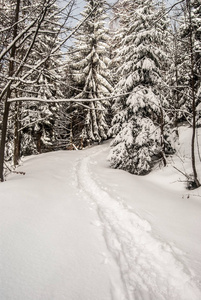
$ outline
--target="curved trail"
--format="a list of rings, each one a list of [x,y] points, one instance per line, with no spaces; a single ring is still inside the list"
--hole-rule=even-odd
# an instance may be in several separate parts
[[[99,154],[98,151],[90,156],[78,161],[76,169],[77,181],[77,185],[81,193],[85,194],[89,202],[93,203],[99,217],[99,224],[102,228],[103,235],[108,249],[118,265],[123,287],[121,292],[116,281],[113,285],[113,300],[197,300],[201,299],[200,291],[197,288],[191,273],[180,260],[171,246],[153,236],[151,226],[147,221],[142,219],[128,208],[125,203],[112,197],[97,184],[90,169],[91,160]],[[115,295],[115,290],[119,291]]]

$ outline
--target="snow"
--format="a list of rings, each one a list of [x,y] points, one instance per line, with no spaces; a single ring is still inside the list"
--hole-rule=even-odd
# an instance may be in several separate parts
[[[6,182],[0,184],[0,300],[9,300],[109,300],[201,300],[201,234],[201,189],[187,191],[184,185],[182,175],[175,170],[172,165],[188,170],[189,162],[189,154],[190,130],[184,126],[181,131],[179,155],[173,157],[170,164],[165,168],[157,168],[145,177],[134,176],[123,171],[111,169],[107,160],[109,149],[109,142],[80,151],[59,151],[26,158],[19,170],[26,172],[25,176],[15,174],[9,175]]]

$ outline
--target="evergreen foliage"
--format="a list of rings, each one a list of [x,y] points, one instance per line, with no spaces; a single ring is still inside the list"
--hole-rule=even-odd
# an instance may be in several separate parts
[[[74,52],[72,56],[72,60],[71,67],[73,75],[75,90],[74,94],[75,98],[92,99],[107,96],[112,92],[112,88],[109,69],[108,68],[110,60],[109,59],[109,54],[108,35],[105,26],[105,22],[106,16],[104,12],[105,10],[105,1],[92,0],[88,0],[84,11],[82,14],[83,18],[88,17],[76,35]],[[109,118],[108,114],[109,108],[109,103],[105,101],[90,101],[83,104],[85,105],[82,110],[82,126],[80,134],[80,137],[84,145],[94,142],[99,142],[108,138]]]
[[[170,143],[168,129],[165,133],[165,126],[168,118],[163,108],[168,104],[162,92],[161,86],[163,81],[164,62],[168,60],[165,52],[164,29],[164,21],[157,22],[158,13],[152,1],[138,1],[133,4],[134,6],[129,5],[129,22],[121,23],[126,25],[120,48],[118,52],[122,59],[122,63],[118,70],[120,80],[116,87],[116,93],[128,94],[127,96],[119,97],[115,103],[117,112],[113,120],[113,124],[111,131],[115,138],[111,145],[110,161],[112,167],[123,169],[135,174],[145,174],[150,171],[153,158],[160,155],[165,160],[165,153],[170,151],[172,147]]]

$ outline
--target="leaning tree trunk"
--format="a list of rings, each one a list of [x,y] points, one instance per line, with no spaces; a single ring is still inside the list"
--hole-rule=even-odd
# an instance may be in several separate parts
[[[5,149],[6,137],[7,129],[8,119],[10,104],[8,100],[11,96],[11,88],[9,84],[5,97],[5,103],[3,116],[2,131],[0,147],[0,181],[4,181],[4,165]],[[20,0],[17,0],[15,11],[15,16],[13,32],[13,40],[17,37],[18,25],[20,6]],[[16,52],[16,44],[14,43],[11,49],[10,61],[9,66],[9,77],[13,77],[12,76],[14,72],[14,60]]]

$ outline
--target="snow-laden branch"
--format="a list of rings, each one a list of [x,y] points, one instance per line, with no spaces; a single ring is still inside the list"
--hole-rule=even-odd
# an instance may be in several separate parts
[[[38,102],[52,103],[73,102],[81,102],[79,103],[86,102],[84,103],[88,102],[105,101],[109,101],[115,98],[127,96],[133,94],[133,92],[128,92],[126,93],[118,94],[114,95],[114,94],[107,97],[95,98],[90,98],[92,99],[86,98],[70,98],[52,99],[48,99],[37,97],[26,97],[12,98],[8,99],[8,102],[12,103],[13,102],[29,102],[33,101]],[[173,86],[165,85],[162,87],[176,90],[181,87],[183,88],[187,86],[176,86],[178,87]],[[137,94],[141,92],[135,92]],[[189,94],[188,97],[190,97]],[[179,91],[181,92],[180,89]]]
[[[67,40],[71,38],[73,34],[77,31],[90,16],[96,8],[96,6],[86,17],[83,21],[78,24],[67,37],[54,48],[50,50],[49,54],[43,59],[35,66],[24,75],[21,79],[23,81],[28,77],[42,65],[53,55],[55,55],[60,48],[65,44]],[[32,27],[33,27],[40,17],[43,19],[45,10],[47,9],[47,5],[43,11],[37,19],[22,31],[14,40],[0,55],[0,60],[21,37],[24,34]],[[4,88],[2,92],[1,91],[0,99],[1,99],[8,88],[11,84],[13,80],[10,80]],[[28,52],[29,55],[31,49],[32,49],[33,43],[37,34],[36,34],[39,30],[40,28],[40,24],[38,25],[36,31],[34,37]],[[26,60],[24,58],[20,66],[13,76],[15,76],[18,74]],[[21,82],[22,81],[19,81],[11,87],[14,89],[18,87]],[[67,102],[65,98],[65,101],[61,101],[63,102]],[[67,17],[68,19],[70,12],[69,13]],[[72,9],[73,8],[71,7],[70,11]],[[36,101],[40,101],[38,100],[33,100]],[[41,19],[40,21],[39,23],[41,23]],[[26,55],[26,59],[27,57],[28,55]],[[20,101],[24,101],[26,100],[22,100]],[[61,27],[62,29],[62,24]]]
[[[78,98],[60,99],[47,99],[36,97],[26,97],[12,98],[8,99],[8,102],[26,102],[33,101],[38,102],[53,103],[70,102],[88,102],[112,100],[114,98],[125,96],[132,93],[129,92],[129,93],[120,94],[116,95],[112,95],[108,97],[97,98],[87,99],[82,98],[76,99]]]
[[[72,32],[61,42],[55,48],[51,49],[50,50],[49,54],[43,59],[32,69],[27,72],[22,78],[22,80],[24,80],[28,77],[34,72],[32,71],[37,71],[38,68],[42,65],[53,55],[58,52],[58,51],[67,41],[67,40],[71,38],[74,33],[78,30],[89,17],[94,10],[79,24],[78,24]],[[13,88],[17,88],[19,86],[20,82],[19,82],[14,85],[13,84]],[[70,13],[70,11],[67,17],[68,18]],[[64,25],[61,25],[61,29],[62,27]],[[72,10],[72,7],[71,8]],[[59,32],[58,33],[59,35]]]
[[[160,19],[164,17],[164,16],[168,14],[172,11],[174,7],[184,2],[184,0],[180,0],[180,1],[175,2],[177,3],[172,4],[170,8],[163,14],[160,16],[160,18],[155,21],[154,24],[158,22],[159,20],[160,22]]]
[[[19,74],[24,64],[28,58],[34,45],[36,39],[38,34],[38,32],[45,17],[47,12],[48,5],[46,5],[43,10],[39,17],[34,21],[37,21],[38,23],[36,30],[35,30],[33,38],[26,53],[17,69],[13,75],[15,77]],[[0,99],[2,99],[2,98],[6,92],[10,87],[13,81],[13,79],[11,79],[6,85],[3,90],[2,90],[0,95]],[[20,82],[19,81],[17,85],[19,85]],[[23,31],[24,33],[24,30]],[[14,44],[13,45],[14,47]],[[22,79],[23,81],[23,78]]]
[[[28,124],[27,124],[19,129],[18,128],[18,132],[22,131],[22,130],[31,126],[37,123],[45,120],[48,119],[49,116],[46,116],[46,117],[38,119],[35,121],[31,122]]]
[[[25,35],[25,33],[26,33],[35,25],[38,20],[38,18],[36,19],[32,22],[23,30],[19,33],[13,41],[9,44],[7,48],[3,50],[0,54],[0,60],[4,57],[17,42],[18,41],[22,38],[21,37]]]
[[[53,49],[51,55],[58,51],[71,37],[75,34],[86,21],[92,14],[96,9],[98,6],[97,4],[92,11],[76,26],[68,36]]]
[[[23,22],[27,19],[27,15],[26,17],[22,19],[16,23],[13,24],[8,27],[4,28],[0,30],[0,34],[9,30],[11,31],[14,26],[16,26],[16,24],[19,24]]]

